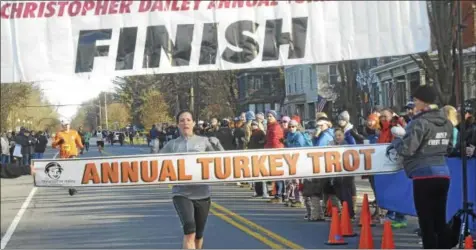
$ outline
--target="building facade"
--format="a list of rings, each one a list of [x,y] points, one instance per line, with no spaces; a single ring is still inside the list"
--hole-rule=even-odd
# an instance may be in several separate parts
[[[253,111],[256,113],[261,112],[265,112],[269,110],[275,110],[280,113],[284,96],[284,84],[281,75],[280,68],[262,68],[260,69],[248,70],[240,71],[237,75],[238,91],[240,111],[244,112],[249,111]]]
[[[317,66],[309,64],[307,65],[298,65],[286,67],[284,68],[285,90],[286,96],[284,102],[283,112],[289,116],[297,114],[304,120],[309,120],[314,118],[318,100],[318,85],[316,67]]]
[[[378,66],[372,69],[371,73],[376,75],[375,81],[372,83],[370,92],[375,105],[386,107],[393,107],[399,111],[403,108],[406,103],[411,100],[411,93],[420,85],[431,83],[430,79],[426,75],[425,71],[419,67],[419,66],[409,55],[398,60]],[[465,99],[476,98],[476,47],[465,49],[463,59],[464,63],[463,76],[463,82],[465,90]],[[433,53],[430,57],[434,60],[436,69],[438,67],[437,60],[437,53]]]

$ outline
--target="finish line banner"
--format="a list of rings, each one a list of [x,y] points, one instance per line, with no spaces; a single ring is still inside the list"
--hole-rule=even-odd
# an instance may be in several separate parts
[[[306,148],[242,151],[229,151],[179,154],[163,154],[100,158],[53,160],[33,160],[35,186],[43,187],[66,186],[79,186],[83,187],[98,186],[154,185],[161,184],[189,184],[257,181],[264,180],[279,180],[293,178],[320,178],[340,176],[351,176],[375,174],[392,173],[401,169],[400,160],[395,152],[386,157],[386,149],[388,145],[360,145],[358,146]]]
[[[275,0],[157,1],[112,0],[108,1],[1,1],[1,82],[35,81],[50,80],[58,75],[86,77],[93,75],[115,76],[225,70],[334,62],[338,61],[402,55],[430,50],[430,32],[426,1],[334,1],[304,0],[282,1]]]

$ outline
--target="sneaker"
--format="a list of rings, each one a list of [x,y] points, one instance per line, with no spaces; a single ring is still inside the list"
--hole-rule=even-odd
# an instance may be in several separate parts
[[[325,218],[309,218],[308,221],[311,222],[321,222],[325,221]]]
[[[303,208],[304,206],[304,204],[302,202],[298,201],[297,202],[293,202],[291,203],[291,207],[299,208]]]
[[[77,190],[72,188],[71,188],[67,191],[69,191],[69,195],[72,196],[76,194],[77,194]]]
[[[279,198],[273,198],[268,201],[270,203],[276,204],[281,203],[281,199]]]
[[[309,215],[306,214],[304,217],[304,220],[308,220],[309,219]]]
[[[405,221],[392,221],[392,228],[399,229],[399,228],[403,228],[407,227],[407,222]]]

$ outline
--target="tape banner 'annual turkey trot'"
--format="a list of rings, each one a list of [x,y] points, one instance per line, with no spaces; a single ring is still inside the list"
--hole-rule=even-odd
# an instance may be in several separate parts
[[[401,55],[422,52],[430,49],[430,31],[425,1],[318,1],[296,0],[288,1],[266,0],[176,1],[147,1],[118,0],[114,1],[1,1],[1,82],[34,81],[49,80],[59,75],[85,77],[97,74],[103,76],[119,76],[252,68],[321,63],[358,59]]]
[[[259,150],[192,153],[182,154],[163,154],[101,158],[52,160],[33,160],[35,185],[44,187],[53,186],[108,186],[207,183],[238,182],[265,180],[279,180],[291,178],[322,178],[336,176],[383,174],[397,171],[401,169],[401,160],[395,152],[386,154],[387,144],[383,145],[364,145],[354,146]]]

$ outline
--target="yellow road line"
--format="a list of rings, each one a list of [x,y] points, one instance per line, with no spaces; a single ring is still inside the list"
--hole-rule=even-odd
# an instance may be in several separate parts
[[[281,236],[276,234],[265,228],[237,214],[218,204],[214,202],[212,202],[212,208],[219,210],[227,214],[235,219],[240,222],[265,234],[269,237],[282,244],[292,249],[305,249],[305,248],[288,240]]]
[[[231,215],[232,212],[215,203],[216,202],[212,202],[211,205],[213,206],[209,209],[211,213],[216,216],[247,234],[255,238],[261,242],[267,245],[273,249],[283,249],[283,247],[282,246],[275,243],[264,237],[260,234],[256,232],[254,232],[230,218],[225,215]],[[241,221],[242,223],[246,224],[250,223],[253,224],[250,220],[246,223],[246,219],[240,216],[239,215],[237,220]],[[222,208],[221,210],[225,209],[228,213],[227,212],[223,213],[219,213],[215,211],[214,206],[219,207],[218,209]],[[167,187],[171,188],[174,186],[170,183]],[[305,249],[301,247],[299,248],[295,248],[298,249]],[[269,231],[263,228],[265,230],[260,230],[263,231]],[[235,218],[236,219],[236,216],[234,216]]]
[[[211,213],[221,219],[235,227],[239,229],[245,233],[255,238],[273,249],[283,249],[283,247],[271,241],[262,235],[257,232],[254,232],[230,218],[225,215],[226,214],[218,213],[214,210],[216,209],[211,208],[210,211]]]
[[[240,224],[224,215],[226,214],[232,217],[236,220],[267,235],[267,236],[284,245],[292,249],[305,249],[305,248],[288,240],[281,236],[241,216],[214,202],[212,202],[210,211],[211,213],[253,237],[265,244],[269,246],[273,249],[283,249],[283,247],[277,244],[276,244],[264,237],[260,234],[252,231]],[[214,209],[221,210],[224,214],[216,212]],[[103,153],[107,155],[111,154],[103,150]],[[168,187],[172,189],[173,184],[169,184]]]

